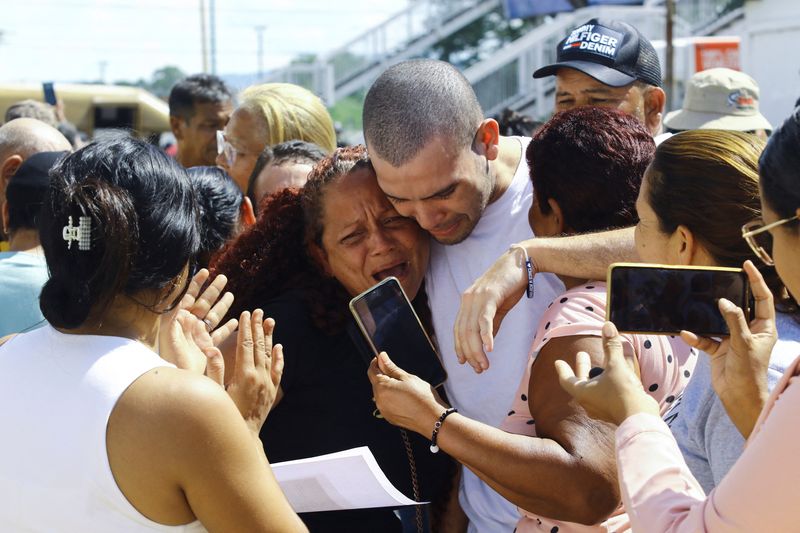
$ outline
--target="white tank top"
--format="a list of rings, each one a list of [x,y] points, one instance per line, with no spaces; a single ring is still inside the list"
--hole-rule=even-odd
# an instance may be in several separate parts
[[[110,468],[106,447],[106,428],[109,416],[119,398],[132,382],[151,369],[170,365],[142,344],[132,340],[118,337],[62,334],[48,325],[34,331],[16,336],[0,347],[0,528],[4,532],[140,532],[144,531],[183,532],[206,531],[198,521],[182,526],[164,526],[146,518],[129,503],[115,482]]]

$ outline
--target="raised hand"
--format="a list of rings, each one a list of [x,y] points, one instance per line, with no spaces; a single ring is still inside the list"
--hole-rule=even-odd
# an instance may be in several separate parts
[[[272,345],[272,337],[275,321],[270,318],[263,320],[263,311],[256,309],[251,316],[247,311],[240,314],[235,367],[225,388],[252,431],[257,434],[274,402],[277,395],[284,364],[282,345]]]
[[[234,332],[238,324],[236,319],[231,319],[220,326],[221,320],[225,317],[234,301],[234,295],[229,292],[223,292],[227,282],[226,276],[218,274],[208,286],[203,289],[210,276],[208,269],[201,269],[193,278],[186,293],[178,306],[189,311],[203,322],[210,333],[214,346],[218,346]]]
[[[524,259],[521,249],[512,249],[504,254],[464,292],[454,326],[455,350],[460,363],[468,363],[477,374],[489,368],[489,360],[485,353],[493,350],[494,336],[506,314],[516,305],[524,293],[527,280],[524,265]]]
[[[174,364],[179,368],[201,374],[205,373],[210,362],[213,361],[211,371],[216,372],[222,356],[220,351],[215,347],[210,336],[205,327],[204,323],[185,309],[179,309],[173,314],[165,329],[160,330],[159,339],[159,355],[164,359]]]
[[[751,261],[746,261],[743,266],[748,277],[755,302],[755,317],[749,324],[742,310],[726,299],[720,299],[719,308],[730,332],[730,336],[720,340],[702,337],[687,331],[681,332],[681,337],[688,344],[707,353],[711,358],[712,385],[731,419],[745,438],[749,436],[768,397],[767,374],[770,356],[777,338],[773,297],[761,274]]]
[[[656,401],[644,392],[642,385],[633,368],[631,362],[626,359],[618,332],[613,323],[607,321],[603,327],[604,365],[602,371],[592,369],[589,355],[583,351],[578,353],[574,372],[569,364],[561,360],[555,362],[556,368],[562,388],[577,400],[591,417],[618,425],[631,415],[644,412],[659,416],[659,407]]]

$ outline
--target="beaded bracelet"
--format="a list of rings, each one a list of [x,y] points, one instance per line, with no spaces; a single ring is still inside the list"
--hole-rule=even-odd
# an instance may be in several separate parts
[[[527,276],[527,280],[526,295],[528,299],[534,298],[534,274],[536,270],[533,262],[524,246],[517,244],[512,244],[508,250],[512,250],[519,249],[523,251]]]
[[[437,421],[434,425],[434,428],[432,433],[430,451],[433,453],[438,453],[439,449],[437,443],[438,433],[444,421],[450,414],[458,412],[456,408],[449,408],[442,413]]]

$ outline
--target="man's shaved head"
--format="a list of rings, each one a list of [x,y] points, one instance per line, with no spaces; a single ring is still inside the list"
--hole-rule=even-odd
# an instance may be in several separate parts
[[[17,154],[25,159],[36,153],[54,151],[71,151],[72,147],[68,140],[58,130],[39,120],[30,118],[19,118],[0,126],[0,163],[12,154]]]
[[[23,162],[36,153],[45,152],[51,152],[72,151],[72,146],[65,136],[53,127],[39,120],[30,118],[17,118],[0,126],[0,211],[5,203],[5,195],[6,187],[11,177]],[[0,218],[0,239],[5,229]]]

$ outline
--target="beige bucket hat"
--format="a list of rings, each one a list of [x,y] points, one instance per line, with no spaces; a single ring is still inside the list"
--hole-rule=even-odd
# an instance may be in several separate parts
[[[746,131],[763,129],[771,132],[773,128],[769,122],[759,111],[759,88],[754,79],[745,73],[726,68],[713,68],[696,73],[689,79],[682,109],[667,113],[663,124],[668,128],[676,130],[711,129]]]

